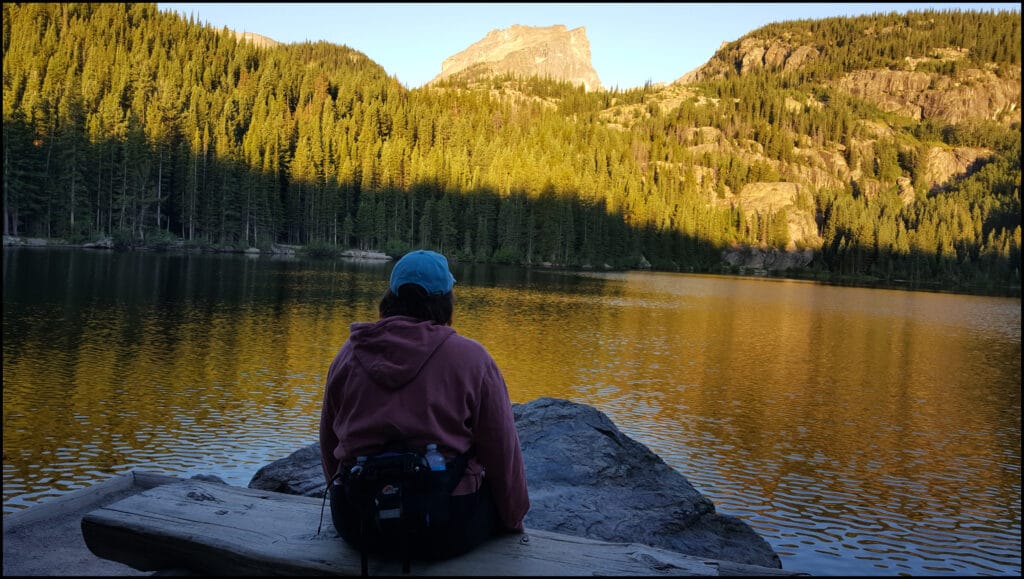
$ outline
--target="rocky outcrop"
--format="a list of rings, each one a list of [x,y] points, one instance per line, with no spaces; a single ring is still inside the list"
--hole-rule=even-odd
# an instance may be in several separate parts
[[[740,518],[716,512],[714,504],[649,449],[620,431],[606,415],[590,406],[552,398],[540,398],[529,403],[513,405],[527,472],[531,507],[525,521],[526,527],[614,542],[635,542],[686,554],[781,569],[780,559],[768,543]],[[320,497],[324,488],[318,444],[312,444],[259,470],[249,484],[249,488]]]
[[[947,147],[933,146],[926,149],[919,162],[921,166],[921,179],[931,187],[943,185],[951,181],[953,177],[967,175],[978,160],[992,154],[990,150],[981,148],[969,147]]]
[[[810,45],[793,46],[773,40],[769,41],[755,38],[746,38],[741,41],[739,50],[742,55],[739,68],[741,73],[762,69],[786,72],[800,68],[820,56],[818,49]]]
[[[282,43],[268,37],[252,32],[242,32],[234,31],[235,38],[239,41],[247,41],[258,47],[272,47],[281,46]]]
[[[47,247],[51,246],[76,247],[95,249],[112,249],[114,245],[113,239],[108,237],[81,243],[68,243],[61,239],[35,238],[4,235],[3,238],[3,245],[15,247]]]
[[[862,70],[849,73],[834,83],[836,87],[871,102],[884,111],[899,114],[917,120],[940,119],[948,123],[960,123],[973,120],[991,120],[1006,123],[1019,122],[1021,94],[1020,68],[1015,73],[1001,77],[988,70],[971,69],[960,72],[955,77],[933,73],[902,70]]]
[[[724,263],[746,272],[765,274],[770,271],[784,271],[788,269],[798,269],[806,267],[813,261],[814,253],[812,249],[794,250],[781,250],[774,248],[766,248],[747,246],[738,246],[725,249],[722,253],[722,259]]]
[[[306,496],[322,496],[325,489],[325,482],[320,460],[320,447],[318,442],[311,445],[300,448],[288,456],[273,462],[259,469],[248,484],[249,488]]]
[[[943,144],[920,147],[917,157],[917,174],[918,184],[923,194],[936,188],[945,186],[957,178],[961,178],[973,172],[980,161],[992,155],[992,151],[984,148],[972,147],[950,147]],[[892,182],[883,183],[877,179],[864,176],[863,166],[859,165],[856,169],[848,172],[853,187],[871,199],[883,190],[891,186]],[[854,140],[854,144],[862,163],[874,159],[873,141]],[[906,193],[900,179],[895,182],[900,186],[901,197]]]
[[[342,252],[341,256],[350,260],[367,261],[389,261],[393,259],[392,257],[382,252],[374,251],[350,249]]]
[[[898,114],[917,120],[936,119],[955,124],[980,120],[996,121],[1008,126],[1021,120],[1021,66],[989,66],[982,68],[968,68],[966,63],[967,48],[946,47],[918,57],[906,57],[902,70],[885,69],[853,70],[827,84],[873,103],[884,111]],[[788,72],[802,68],[819,59],[823,53],[805,36],[796,39],[790,35],[768,38],[751,35],[734,42],[722,44],[714,58],[676,80],[675,84],[684,85],[722,76],[729,70],[743,74],[761,70]],[[954,73],[944,74],[921,66],[922,62],[931,65],[958,62]]]
[[[48,245],[49,243],[47,239],[39,238],[26,237],[3,235],[3,246],[19,246],[44,247]]]
[[[599,78],[591,63],[590,45],[583,27],[567,30],[565,26],[535,27],[515,25],[503,30],[492,30],[481,40],[445,60],[440,74],[433,79],[431,83],[454,77],[472,75],[472,80],[504,74],[512,74],[523,77],[534,76],[549,77],[583,86],[588,91],[602,90]]]
[[[801,68],[819,58],[821,53],[816,47],[805,44],[796,44],[778,39],[767,39],[752,37],[746,37],[734,43],[724,42],[717,51],[721,55],[729,55],[725,58],[715,58],[677,79],[674,83],[684,85],[724,75],[729,67],[741,74],[763,69],[780,72],[787,72]]]
[[[786,250],[795,251],[797,247],[819,247],[822,241],[818,234],[814,211],[812,192],[805,186],[791,182],[756,182],[746,184],[737,195],[730,195],[723,199],[716,200],[716,204],[740,208],[748,218],[758,214],[766,217],[781,211],[785,213],[790,242]]]

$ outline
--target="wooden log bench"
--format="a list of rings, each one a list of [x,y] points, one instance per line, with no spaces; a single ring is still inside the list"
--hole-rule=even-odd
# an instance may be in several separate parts
[[[83,538],[90,551],[99,557],[123,563],[142,571],[180,570],[198,574],[237,575],[360,575],[360,554],[341,540],[331,524],[329,504],[324,511],[321,525],[321,499],[231,486],[189,479],[157,486],[86,513],[81,520]],[[528,528],[525,534],[496,537],[467,554],[447,561],[412,561],[411,575],[460,575],[473,576],[520,575],[801,575],[792,571],[711,560],[632,543],[609,543]],[[369,575],[401,575],[401,562],[369,558]]]

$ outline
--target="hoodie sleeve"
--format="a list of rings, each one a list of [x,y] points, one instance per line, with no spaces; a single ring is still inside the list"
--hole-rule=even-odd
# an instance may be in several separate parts
[[[339,442],[339,438],[334,430],[333,425],[338,408],[336,399],[338,386],[333,383],[336,375],[340,356],[340,351],[329,368],[326,379],[320,419],[319,437],[321,461],[326,483],[329,484],[332,477],[337,471],[339,461],[333,456]]]
[[[491,359],[484,376],[480,397],[480,403],[475,430],[476,436],[477,459],[485,469],[502,523],[508,530],[523,531],[523,520],[530,506],[523,458],[506,384],[496,364]]]

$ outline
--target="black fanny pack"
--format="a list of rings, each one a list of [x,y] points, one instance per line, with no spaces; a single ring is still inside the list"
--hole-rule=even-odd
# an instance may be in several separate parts
[[[363,575],[367,570],[367,556],[371,551],[391,558],[400,557],[403,561],[403,572],[408,573],[411,556],[420,556],[418,546],[430,544],[429,535],[444,527],[450,518],[451,494],[463,476],[468,460],[468,453],[447,462],[445,470],[431,470],[425,455],[414,451],[385,452],[360,458],[358,462],[341,465],[330,485],[332,519],[340,535],[361,552]]]

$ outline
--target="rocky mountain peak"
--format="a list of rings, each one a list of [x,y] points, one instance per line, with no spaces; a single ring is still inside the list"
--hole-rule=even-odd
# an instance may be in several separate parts
[[[509,73],[521,76],[545,76],[583,86],[588,91],[602,90],[599,78],[591,63],[590,47],[584,26],[568,31],[565,25],[555,25],[547,27],[537,27],[514,25],[508,28],[490,31],[484,38],[445,60],[440,74],[433,79],[432,83],[453,77],[470,75],[474,78],[486,77]]]
[[[252,32],[246,32],[232,31],[238,41],[247,41],[259,47],[273,47],[282,45],[282,43],[268,37]]]

